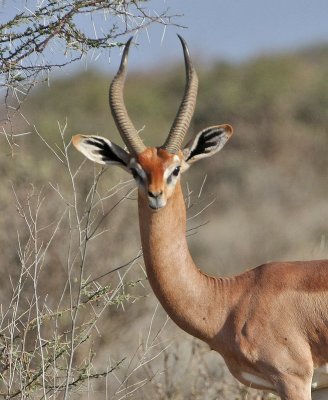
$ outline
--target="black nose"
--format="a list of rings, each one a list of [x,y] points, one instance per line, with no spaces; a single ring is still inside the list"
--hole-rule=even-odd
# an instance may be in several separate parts
[[[148,191],[148,193],[149,197],[157,199],[155,198],[157,198],[163,194],[163,191],[158,192],[154,192]]]

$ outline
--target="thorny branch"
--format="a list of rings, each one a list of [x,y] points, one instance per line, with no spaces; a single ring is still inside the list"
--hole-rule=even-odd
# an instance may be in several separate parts
[[[123,307],[123,303],[134,302],[141,297],[130,292],[133,288],[142,284],[142,279],[126,281],[128,271],[117,279],[112,278],[103,285],[98,281],[114,271],[111,271],[91,280],[85,271],[85,260],[90,240],[87,233],[95,231],[93,225],[103,218],[108,218],[110,213],[100,209],[111,196],[124,189],[123,184],[111,191],[107,189],[104,198],[97,189],[102,171],[94,176],[93,184],[86,194],[84,207],[80,207],[78,203],[75,179],[80,179],[80,168],[72,170],[68,152],[69,146],[65,140],[65,127],[59,127],[62,145],[58,150],[63,156],[63,167],[70,179],[69,191],[55,193],[60,195],[62,211],[49,223],[44,220],[45,215],[46,191],[43,187],[39,192],[32,184],[30,191],[22,198],[12,185],[17,212],[22,223],[21,228],[17,231],[18,245],[19,276],[12,278],[12,292],[8,303],[0,304],[0,396],[8,399],[35,396],[32,398],[57,398],[60,392],[66,399],[70,398],[72,392],[80,390],[86,382],[105,380],[122,366],[125,359],[124,356],[104,368],[95,368],[92,364],[93,357],[92,342],[97,334],[100,320],[111,306]],[[69,250],[66,258],[67,266],[67,279],[62,280],[62,289],[55,302],[48,301],[47,296],[41,295],[41,288],[46,272],[51,252],[56,245],[60,233],[66,232],[64,241]],[[82,363],[76,362],[77,354],[83,354],[83,348],[88,348],[91,355],[86,355]],[[127,266],[129,271],[139,257],[139,254],[130,262],[115,269],[116,271]],[[57,152],[49,143],[42,141],[51,153]],[[96,192],[99,197],[95,198]]]
[[[25,0],[23,9],[18,9],[16,15],[0,25],[0,94],[4,99],[4,111],[0,117],[2,133],[8,134],[6,125],[11,122],[13,114],[19,109],[21,104],[34,86],[40,81],[49,79],[49,73],[54,69],[60,68],[79,60],[91,52],[93,58],[106,55],[110,56],[110,49],[124,45],[126,35],[134,35],[154,24],[158,24],[164,27],[175,24],[174,20],[177,15],[170,15],[167,9],[160,13],[147,7],[149,0],[138,1],[134,0],[62,0],[58,1],[50,0]],[[9,137],[14,138],[12,130]]]

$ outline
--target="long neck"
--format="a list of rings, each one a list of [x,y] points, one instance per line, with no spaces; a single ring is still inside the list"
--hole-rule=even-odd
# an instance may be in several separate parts
[[[143,252],[148,278],[154,292],[164,308],[177,325],[187,332],[208,342],[217,335],[226,320],[231,296],[231,280],[210,277],[202,273],[195,265],[191,257],[186,240],[186,213],[184,200],[180,184],[178,183],[174,193],[164,208],[157,212],[153,212],[149,207],[147,202],[141,194],[138,199],[139,207],[139,220]]]

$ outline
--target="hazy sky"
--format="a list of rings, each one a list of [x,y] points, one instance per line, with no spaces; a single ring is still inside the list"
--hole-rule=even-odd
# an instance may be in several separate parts
[[[208,0],[197,1],[187,0],[156,0],[151,3],[158,8],[164,4],[174,12],[185,14],[176,21],[188,27],[188,29],[178,31],[186,38],[193,53],[198,55],[205,63],[207,59],[218,59],[223,58],[228,60],[239,61],[261,54],[276,51],[287,50],[319,42],[328,42],[328,0]],[[163,45],[160,47],[161,35],[157,28],[152,36],[150,45],[145,34],[140,36],[141,48],[144,57],[138,57],[137,64],[143,66],[149,62],[156,63],[159,59],[164,62],[166,57],[172,58],[181,57],[179,45],[175,36],[176,28],[169,28],[165,34]]]
[[[144,69],[150,67],[182,61],[181,47],[176,35],[178,31],[187,41],[193,58],[203,63],[221,59],[237,62],[262,54],[268,54],[272,52],[286,51],[312,44],[324,42],[328,43],[328,0],[204,0],[200,1],[184,0],[152,0],[147,4],[150,9],[160,11],[166,8],[173,14],[184,14],[176,22],[187,27],[187,29],[179,29],[175,27],[168,27],[163,35],[163,27],[154,27],[149,29],[149,39],[145,32],[141,33],[137,39],[140,45],[131,52],[129,69]],[[119,50],[115,49],[111,53],[112,65],[108,66],[108,56],[99,56],[97,63],[91,59],[88,60],[88,68],[96,65],[111,71],[117,67]],[[21,0],[3,1],[4,7],[0,20],[6,17],[18,3],[25,3]]]

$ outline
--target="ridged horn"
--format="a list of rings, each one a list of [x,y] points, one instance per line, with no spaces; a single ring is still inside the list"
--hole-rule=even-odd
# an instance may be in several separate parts
[[[162,148],[166,149],[169,153],[176,153],[181,147],[182,142],[186,134],[190,124],[191,118],[192,118],[196,102],[198,86],[198,78],[191,61],[189,51],[185,40],[179,35],[178,35],[183,48],[186,72],[186,82],[185,91],[178,111],[168,136]]]
[[[144,151],[146,147],[143,143],[138,133],[128,115],[124,102],[123,92],[126,75],[126,68],[128,57],[129,48],[132,40],[132,36],[127,42],[124,49],[119,69],[110,86],[109,93],[109,102],[112,115],[119,132],[130,153],[134,154],[138,154]]]

